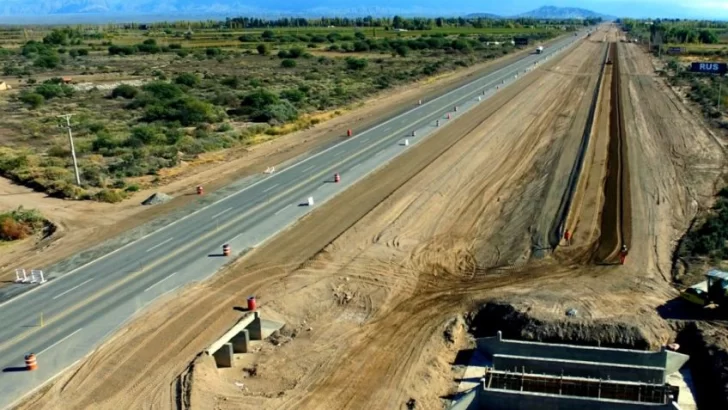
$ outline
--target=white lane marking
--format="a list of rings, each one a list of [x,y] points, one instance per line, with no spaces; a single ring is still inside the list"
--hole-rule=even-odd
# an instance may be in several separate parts
[[[289,205],[285,207],[276,212],[274,215],[278,215],[279,214],[288,208],[292,206],[290,205]]]
[[[212,216],[211,219],[214,219],[231,210],[233,208],[231,207],[228,208]]]
[[[179,272],[175,272],[158,281],[144,290],[144,292],[146,292],[152,288],[165,281],[178,273]]]
[[[350,168],[349,167],[349,171],[352,171],[357,168],[362,164],[360,163],[359,163],[355,165]]]
[[[263,191],[265,193],[271,190],[280,185],[281,184],[276,184],[272,185],[272,186],[268,188]]]
[[[76,289],[93,280],[93,278],[91,278],[72,288],[67,290],[56,296],[52,298],[54,300],[61,297],[70,292]]]
[[[53,344],[47,348],[36,354],[36,356],[38,356],[51,349],[66,340],[73,336],[84,328],[80,328],[58,341]]]
[[[382,130],[385,132],[387,132],[391,130],[391,127],[388,127]]]
[[[304,158],[279,172],[262,179],[235,192],[176,220],[160,228],[124,245],[89,262],[70,271],[58,278],[66,277],[95,263],[121,251],[132,245],[137,243],[153,235],[161,232],[219,203],[234,197],[256,186],[281,173],[295,168],[339,146],[356,139],[370,132],[446,97],[451,96],[462,90],[482,81],[489,77],[495,77],[500,73],[510,68],[512,70],[515,65],[520,64],[529,59],[530,55],[515,61],[508,65],[474,80],[431,100],[424,103],[384,122],[366,130],[362,133],[349,138],[307,158]],[[40,289],[47,289],[47,286],[43,287],[36,287],[17,296],[0,303],[0,307]],[[571,45],[574,43],[566,43]]]
[[[170,237],[164,241],[148,249],[146,252],[149,252],[167,243],[173,239],[173,237]]]
[[[315,167],[314,165],[310,166],[305,169],[301,171],[304,172],[305,172]]]

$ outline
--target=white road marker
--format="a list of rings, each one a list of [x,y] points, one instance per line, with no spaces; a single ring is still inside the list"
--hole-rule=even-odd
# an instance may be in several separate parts
[[[74,335],[82,330],[82,328],[77,329],[77,330],[58,341],[53,344],[47,348],[36,354],[36,356],[38,356],[51,349]]]
[[[382,130],[385,132],[387,132],[391,130],[391,127],[388,127]]]
[[[304,172],[305,172],[315,167],[315,166],[314,167],[313,165],[308,167],[305,169],[301,171]]]
[[[292,206],[290,205],[289,205],[285,207],[276,212],[274,215],[278,215],[279,214],[288,208]]]
[[[171,237],[160,243],[148,249],[146,252],[149,252],[167,243],[173,239],[173,237]]]
[[[275,184],[271,186],[272,187],[267,188],[263,191],[264,193],[269,191],[280,185],[281,184]]]
[[[230,207],[212,216],[211,219],[214,219],[231,210],[233,208],[231,207]]]
[[[177,274],[179,272],[175,272],[158,281],[144,290],[144,292],[146,292],[159,284],[165,281],[171,277]]]
[[[91,278],[72,288],[67,290],[56,296],[52,298],[54,300],[65,295],[66,294],[76,289],[93,280],[93,278]]]

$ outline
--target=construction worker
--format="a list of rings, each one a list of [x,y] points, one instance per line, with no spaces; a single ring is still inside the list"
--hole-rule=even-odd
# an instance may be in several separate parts
[[[623,265],[625,261],[628,251],[627,246],[624,244],[623,243],[620,253],[620,264]]]

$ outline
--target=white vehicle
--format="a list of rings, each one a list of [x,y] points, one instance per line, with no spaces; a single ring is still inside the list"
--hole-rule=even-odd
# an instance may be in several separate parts
[[[537,55],[538,54],[542,54],[544,49],[544,47],[542,46],[538,46],[536,50]]]

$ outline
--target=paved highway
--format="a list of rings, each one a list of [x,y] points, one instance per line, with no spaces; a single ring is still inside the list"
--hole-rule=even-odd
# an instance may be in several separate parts
[[[539,55],[529,55],[508,66],[414,108],[327,149],[309,156],[248,185],[241,190],[90,263],[40,285],[27,292],[0,305],[0,409],[9,406],[88,354],[108,336],[159,296],[190,282],[206,279],[232,260],[221,255],[221,244],[230,243],[234,255],[239,255],[267,240],[315,208],[434,132],[438,119],[443,127],[473,107],[513,81],[527,70],[584,37],[584,32],[577,36],[562,39]],[[22,371],[24,355],[33,351],[38,357],[39,369],[33,372]],[[341,175],[342,183],[333,183],[334,172]],[[304,205],[309,195],[314,198],[314,206]]]

